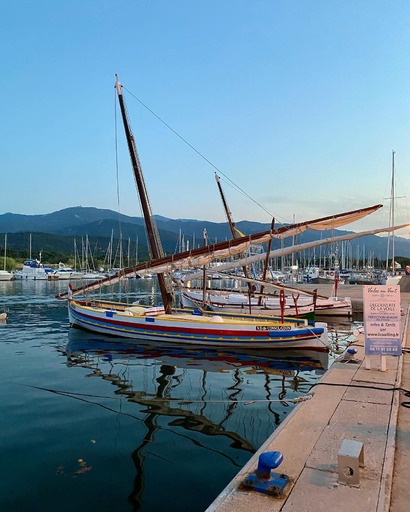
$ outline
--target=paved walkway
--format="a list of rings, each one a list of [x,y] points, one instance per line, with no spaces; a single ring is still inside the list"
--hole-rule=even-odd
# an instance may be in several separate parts
[[[410,409],[400,404],[410,400],[399,388],[410,389],[410,353],[405,352],[402,357],[387,357],[387,371],[380,371],[378,355],[365,360],[363,334],[355,345],[358,351],[353,363],[335,363],[314,390],[314,397],[310,400],[299,404],[207,510],[207,512],[246,512],[250,511],[317,512],[323,511],[352,512],[408,512],[410,508]],[[239,490],[239,486],[247,474],[255,470],[260,452],[281,451],[284,457],[283,464],[275,471],[288,475],[290,479],[282,496],[277,498],[252,491]],[[360,488],[338,484],[338,453],[344,439],[356,440],[364,444],[364,466],[360,471]],[[410,293],[402,292],[401,298],[404,315],[402,324],[404,345],[410,348],[410,330],[409,313]],[[346,295],[358,300],[362,295],[362,286],[340,288],[340,296]],[[371,369],[365,368],[370,360]]]

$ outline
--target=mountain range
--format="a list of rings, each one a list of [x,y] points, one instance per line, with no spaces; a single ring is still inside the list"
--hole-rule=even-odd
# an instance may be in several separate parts
[[[27,215],[8,213],[0,215],[0,246],[2,255],[4,248],[4,239],[7,232],[7,250],[29,251],[30,242],[33,256],[40,252],[47,253],[73,254],[75,245],[79,247],[86,240],[94,255],[101,258],[108,248],[112,239],[118,244],[119,239],[123,240],[123,252],[137,256],[140,261],[148,258],[148,252],[143,218],[127,216],[111,210],[77,206],[42,215]],[[165,253],[171,254],[204,245],[204,230],[206,230],[207,243],[214,243],[232,238],[228,223],[216,223],[207,221],[190,219],[172,219],[160,216],[154,216]],[[365,249],[366,259],[370,253],[376,259],[385,260],[387,252],[387,238],[373,235],[349,241],[351,254],[356,258]],[[339,230],[319,232],[310,229],[297,236],[297,243],[309,242],[314,240],[347,234],[353,232]],[[248,221],[244,220],[236,223],[237,229],[242,233],[251,234],[270,230],[270,224]],[[410,256],[410,240],[395,236],[395,255],[405,257]],[[289,245],[292,240],[286,239],[285,245]],[[278,242],[272,248],[279,248]]]

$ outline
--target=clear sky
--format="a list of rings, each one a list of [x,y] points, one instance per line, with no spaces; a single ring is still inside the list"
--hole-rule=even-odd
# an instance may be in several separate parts
[[[270,222],[272,215],[280,221],[301,221],[380,203],[385,205],[382,212],[349,227],[354,230],[388,226],[392,150],[396,151],[396,224],[410,221],[407,196],[410,192],[410,4],[408,0],[63,0],[22,0],[2,3],[0,24],[1,80],[1,192],[0,213],[42,214],[77,205],[114,209],[131,216],[141,215],[119,117],[118,124],[118,188],[117,181],[114,80],[116,72],[126,89],[125,96],[154,213],[173,218],[191,218],[222,222],[226,220],[214,178],[216,166],[234,219]],[[156,118],[146,106],[171,127],[179,136]]]

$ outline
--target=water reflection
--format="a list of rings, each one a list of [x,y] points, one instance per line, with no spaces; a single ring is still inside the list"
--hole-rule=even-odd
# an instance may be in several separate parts
[[[322,352],[292,351],[250,351],[246,352],[214,350],[201,348],[183,348],[173,345],[159,345],[109,338],[72,329],[69,333],[69,342],[66,348],[67,366],[87,368],[86,378],[100,378],[111,385],[114,396],[125,400],[128,408],[122,407],[121,412],[139,420],[145,429],[132,455],[135,471],[133,486],[128,498],[135,511],[141,507],[144,495],[153,495],[145,489],[158,479],[158,471],[152,470],[162,461],[174,460],[177,449],[180,465],[184,459],[192,459],[203,472],[212,459],[224,460],[236,473],[243,463],[243,459],[238,459],[237,452],[252,454],[283,420],[292,399],[306,392],[328,366],[328,355]],[[161,466],[161,482],[175,483],[175,469],[166,475]],[[173,442],[163,442],[163,436],[169,437],[170,432]],[[185,451],[180,446],[188,445]]]

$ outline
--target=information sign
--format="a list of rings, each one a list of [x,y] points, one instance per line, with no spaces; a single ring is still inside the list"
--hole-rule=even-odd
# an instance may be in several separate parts
[[[396,285],[392,286],[386,285],[369,285],[363,287],[364,323],[365,345],[365,355],[387,355],[400,356],[402,352],[401,333],[400,335],[401,319],[400,288]]]

